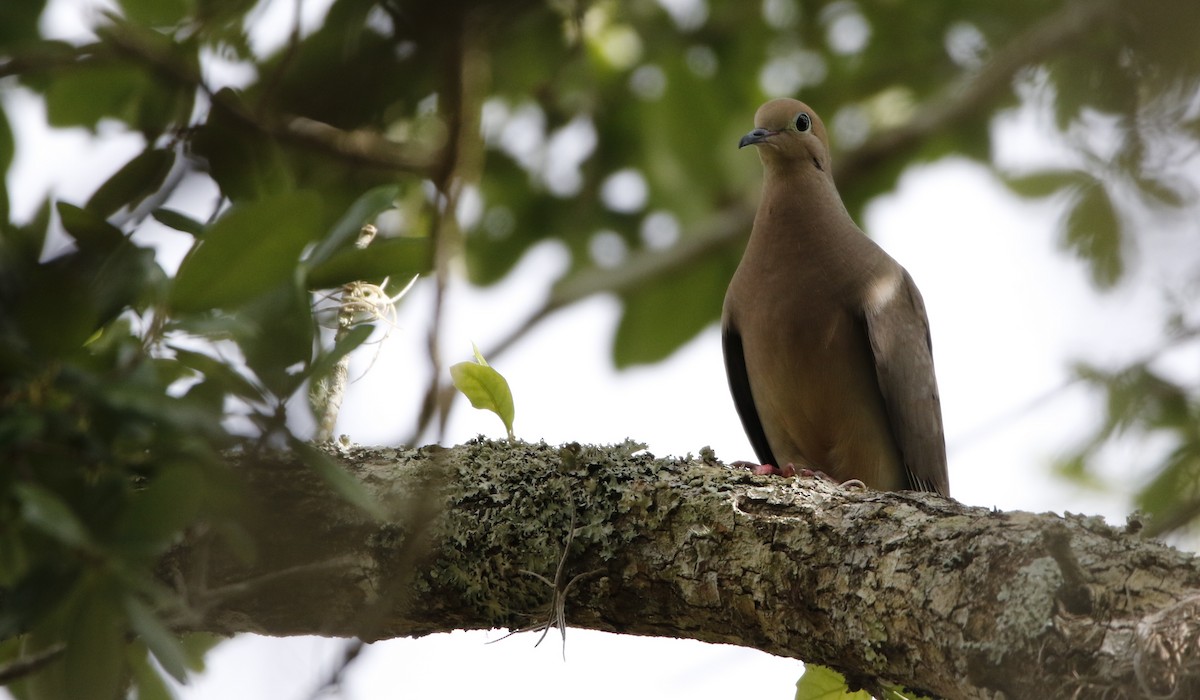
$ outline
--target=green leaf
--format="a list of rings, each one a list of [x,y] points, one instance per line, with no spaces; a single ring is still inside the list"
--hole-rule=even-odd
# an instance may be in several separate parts
[[[5,53],[5,49],[13,46],[31,42],[39,36],[38,21],[45,7],[46,0],[0,1],[0,54]]]
[[[262,391],[247,379],[232,366],[205,354],[170,345],[169,347],[175,354],[178,361],[183,365],[204,375],[211,381],[216,382],[225,392],[253,403],[261,402],[265,398]]]
[[[114,226],[110,224],[101,216],[95,213],[64,202],[58,202],[56,208],[64,228],[83,250],[110,250],[126,242],[125,236]]]
[[[174,210],[166,208],[160,208],[152,212],[152,217],[167,227],[199,237],[204,231],[204,224],[186,215]]]
[[[1180,190],[1181,186],[1162,179],[1149,176],[1140,176],[1136,178],[1136,182],[1141,192],[1151,203],[1160,207],[1171,208],[1178,208],[1184,206],[1191,198],[1186,198]]]
[[[151,652],[162,667],[176,680],[181,683],[186,682],[187,672],[187,656],[178,638],[162,623],[151,609],[135,597],[130,596],[125,598],[125,610],[132,628]]]
[[[387,519],[387,513],[383,506],[369,493],[363,483],[350,474],[329,455],[306,442],[294,439],[291,442],[291,448],[300,459],[320,476],[342,498],[377,520],[381,521]]]
[[[474,348],[475,362],[464,362],[453,365],[449,369],[455,387],[468,398],[474,408],[494,412],[503,422],[510,440],[514,438],[513,427],[515,413],[514,400],[507,380],[498,372],[487,364],[476,346]]]
[[[312,266],[319,265],[357,236],[365,224],[369,223],[385,210],[393,206],[401,188],[395,185],[385,185],[370,190],[358,198],[324,238],[316,246],[305,262]]]
[[[838,672],[830,668],[814,664],[806,663],[804,673],[797,683],[796,700],[871,700],[871,696],[864,691],[849,692],[845,678]]]
[[[64,501],[52,492],[36,484],[26,482],[13,485],[13,490],[21,507],[22,519],[31,526],[69,546],[83,548],[90,548],[92,544],[91,538],[82,522]]]
[[[306,192],[296,192],[235,205],[213,224],[197,242],[181,263],[170,298],[171,306],[180,311],[200,311],[238,306],[292,279],[300,251],[318,235],[320,207],[317,195]]]
[[[720,312],[725,288],[734,271],[735,261],[716,256],[694,262],[675,273],[648,280],[624,296],[624,308],[613,343],[613,358],[618,369],[633,365],[657,362],[667,357],[717,319]]]
[[[308,272],[307,282],[309,289],[326,289],[361,280],[380,280],[385,277],[411,277],[428,271],[432,265],[432,245],[428,238],[390,238],[377,241],[366,249],[348,248],[333,254],[329,260]]]
[[[352,328],[341,339],[337,341],[332,349],[320,355],[310,367],[306,376],[313,378],[320,378],[329,373],[338,361],[358,347],[369,338],[374,330],[373,326],[369,324],[360,324]]]
[[[1089,264],[1093,281],[1100,289],[1108,289],[1117,283],[1124,272],[1124,262],[1121,247],[1121,231],[1118,216],[1106,189],[1099,182],[1084,188],[1073,209],[1067,218],[1064,245]]]
[[[100,186],[85,205],[86,209],[102,217],[110,216],[123,207],[135,207],[161,187],[175,162],[175,155],[173,151],[151,148],[137,155]]]
[[[123,547],[144,555],[158,554],[177,540],[184,529],[200,515],[206,496],[206,486],[198,464],[177,464],[167,467],[151,480],[147,487],[135,493],[117,523],[116,536]]]
[[[126,18],[136,23],[152,27],[171,26],[179,24],[192,9],[192,3],[187,0],[120,0],[120,4]]]
[[[183,635],[181,642],[187,655],[189,669],[196,672],[203,672],[205,668],[205,659],[208,652],[229,638],[208,632],[191,632]]]
[[[1085,186],[1093,182],[1091,176],[1084,172],[1076,170],[1046,170],[1027,175],[1005,177],[1004,182],[1014,193],[1027,198],[1041,198],[1050,196],[1072,187]]]
[[[106,595],[92,595],[81,607],[78,615],[68,634],[65,656],[65,675],[68,697],[83,700],[110,700],[117,696],[125,670],[124,645],[124,627],[118,610]]]
[[[0,104],[0,225],[6,224],[9,220],[9,200],[7,186],[7,174],[14,155],[14,141],[10,125],[4,108]]]
[[[176,697],[157,668],[150,661],[148,651],[142,642],[138,641],[127,646],[127,661],[133,672],[134,686],[136,693],[136,700],[176,700]]]

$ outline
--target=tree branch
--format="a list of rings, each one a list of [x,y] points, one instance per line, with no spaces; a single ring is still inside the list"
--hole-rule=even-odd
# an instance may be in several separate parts
[[[367,640],[462,629],[526,627],[554,604],[559,593],[522,570],[565,581],[598,569],[600,574],[580,579],[565,594],[566,624],[584,628],[737,644],[831,666],[870,691],[890,682],[946,698],[1098,697],[1126,698],[1194,692],[1200,633],[1200,566],[1192,556],[1106,525],[1098,518],[1001,512],[965,506],[927,494],[840,489],[813,479],[752,476],[709,460],[656,459],[630,444],[607,448],[476,442],[454,448],[358,449],[342,458],[347,468],[400,515],[391,522],[373,523],[328,492],[318,477],[289,459],[238,465],[250,481],[260,553],[253,566],[212,550],[203,588],[225,592],[209,605],[202,627],[211,631],[360,636]],[[195,581],[196,557],[183,547],[170,560],[165,580]],[[413,506],[443,503],[441,512],[415,517]],[[230,596],[231,584],[255,580],[241,596]],[[296,572],[292,576],[263,578],[270,571]],[[205,607],[202,593],[186,596]]]

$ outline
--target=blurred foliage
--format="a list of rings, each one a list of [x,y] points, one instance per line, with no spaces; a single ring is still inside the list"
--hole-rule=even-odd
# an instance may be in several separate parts
[[[185,602],[153,575],[156,559],[190,529],[203,527],[236,539],[238,483],[221,453],[289,444],[346,497],[378,515],[377,506],[287,429],[288,400],[366,336],[352,333],[339,348],[321,342],[311,293],[361,279],[379,283],[434,269],[442,284],[461,258],[472,282],[485,286],[506,277],[531,247],[552,240],[569,252],[571,265],[521,329],[590,294],[614,293],[624,305],[612,352],[618,367],[662,360],[715,319],[753,213],[759,165],[734,149],[756,106],[768,96],[796,95],[819,107],[834,135],[839,186],[855,217],[909,166],[952,155],[994,168],[990,128],[997,117],[1023,105],[1044,105],[1062,145],[1061,164],[1041,172],[997,173],[1022,197],[1057,196],[1066,206],[1060,245],[1086,265],[1102,290],[1123,283],[1147,220],[1164,211],[1195,222],[1197,186],[1178,166],[1200,141],[1200,57],[1192,37],[1200,12],[1195,0],[987,0],[973,3],[780,0],[736,3],[699,0],[334,0],[314,31],[266,25],[268,0],[123,0],[90,14],[94,37],[66,43],[44,34],[45,0],[0,3],[0,82],[42,99],[50,127],[140,138],[142,148],[81,203],[48,200],[23,221],[14,219],[7,185],[0,189],[0,633],[0,660],[51,662],[14,689],[22,697],[113,697],[132,681],[147,698],[164,696],[146,654],[177,676],[198,659],[169,632],[187,627]],[[1158,476],[1138,498],[1147,510],[1184,523],[1197,507],[1200,443],[1196,390],[1147,365],[1079,371],[1109,394],[1108,420],[1066,470],[1085,476],[1096,448],[1118,432],[1152,434],[1171,444]],[[185,236],[191,248],[177,271],[161,268],[150,242]],[[353,234],[389,207],[383,238],[368,251],[353,251]],[[10,184],[15,145],[10,115],[0,108],[0,168]],[[204,210],[189,193],[216,190],[220,201]],[[1195,333],[1182,312],[1179,334]]]

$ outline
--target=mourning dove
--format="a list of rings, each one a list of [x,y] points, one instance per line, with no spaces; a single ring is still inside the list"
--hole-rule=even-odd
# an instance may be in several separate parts
[[[725,362],[732,395],[746,432],[761,463],[822,472],[839,482],[856,479],[875,489],[930,491],[949,496],[944,436],[926,312],[921,296],[907,271],[862,232],[849,215],[834,185],[827,132],[815,112],[799,100],[777,99],[766,103],[755,113],[755,128],[741,139],[738,147],[757,146],[764,169],[763,193],[747,247],[726,294],[722,321]]]

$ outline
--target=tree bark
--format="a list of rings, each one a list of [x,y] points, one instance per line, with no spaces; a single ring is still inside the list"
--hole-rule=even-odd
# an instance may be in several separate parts
[[[335,495],[317,475],[294,458],[245,459],[237,466],[248,482],[247,531],[257,546],[252,558],[230,538],[197,535],[164,562],[164,576],[183,590],[195,616],[182,626],[224,633],[315,634],[380,639],[462,629],[521,628],[558,622],[556,608],[573,627],[736,644],[830,666],[870,692],[897,685],[944,698],[1074,698],[1196,697],[1200,631],[1200,569],[1194,556],[1139,537],[1136,519],[1120,530],[1095,517],[993,511],[926,494],[840,488],[814,478],[759,477],[721,465],[705,450],[700,457],[657,459],[631,443],[606,448],[478,441],[452,448],[346,448],[335,455],[396,517],[377,523]]]

